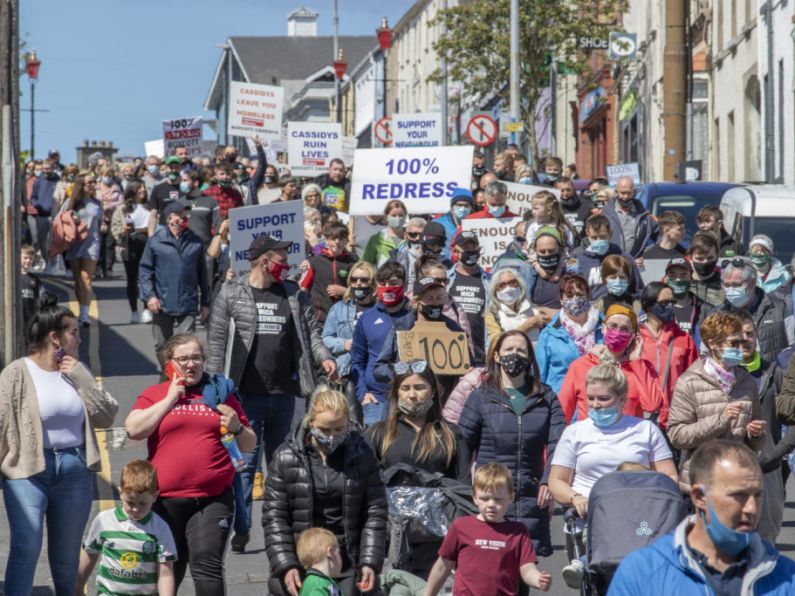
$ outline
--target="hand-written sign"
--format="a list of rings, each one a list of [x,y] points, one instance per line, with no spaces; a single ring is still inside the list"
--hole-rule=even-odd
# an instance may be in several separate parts
[[[530,211],[532,208],[532,196],[540,191],[548,191],[555,195],[559,201],[560,193],[557,189],[543,186],[537,186],[518,183],[505,183],[507,190],[507,205],[510,211],[519,215],[523,215],[525,211]]]
[[[444,323],[419,321],[409,331],[397,331],[398,352],[401,362],[408,362],[414,360],[424,360],[436,374],[457,375],[464,374],[470,367],[468,344],[465,332],[450,331]]]
[[[507,249],[513,240],[516,225],[523,220],[519,217],[514,218],[505,218],[465,219],[462,223],[462,230],[472,232],[477,235],[481,249],[481,254],[479,264],[489,271],[496,261]]]

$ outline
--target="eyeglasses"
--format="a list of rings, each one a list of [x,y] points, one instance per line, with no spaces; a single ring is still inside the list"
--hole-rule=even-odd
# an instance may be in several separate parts
[[[448,281],[446,277],[441,277],[443,278],[432,278],[434,281],[444,286],[445,285],[446,285]]]
[[[527,240],[526,241],[526,237],[519,236],[515,236],[517,237],[514,237],[515,242],[519,243],[520,244],[525,244]]]
[[[730,265],[737,268],[752,268],[753,266],[751,262],[748,258],[744,257],[734,257],[721,260],[720,265],[722,270]]]
[[[356,282],[369,284],[371,282],[371,278],[367,277],[365,277],[351,276],[350,279],[352,283],[356,283]]]
[[[172,359],[177,362],[181,366],[183,366],[192,363],[198,364],[204,361],[204,356],[200,354],[193,354],[193,355],[181,357],[176,357]]]
[[[427,362],[424,360],[415,360],[408,362],[398,362],[393,365],[394,372],[399,375],[407,374],[410,371],[415,374],[419,374],[425,371],[427,367]]]
[[[519,283],[516,279],[513,279],[499,283],[497,287],[498,289],[502,289],[506,287],[510,287],[515,288],[519,287]]]

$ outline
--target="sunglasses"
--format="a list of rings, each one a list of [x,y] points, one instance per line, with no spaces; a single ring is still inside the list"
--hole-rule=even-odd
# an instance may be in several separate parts
[[[502,282],[498,285],[498,289],[502,289],[506,287],[510,287],[515,288],[519,287],[519,283],[517,280],[513,279],[503,282]]]
[[[393,365],[394,372],[398,375],[402,375],[406,374],[410,371],[415,374],[419,374],[425,371],[427,367],[427,362],[424,360],[416,360],[408,362],[398,362]]]
[[[520,244],[525,244],[527,240],[526,241],[526,237],[518,236],[517,236],[514,238],[515,242],[516,242]]]
[[[723,269],[730,265],[737,268],[749,268],[753,267],[752,263],[748,258],[742,257],[735,257],[728,259],[724,259],[720,261],[720,267]]]
[[[357,282],[370,284],[371,278],[367,277],[365,277],[351,276],[351,282],[353,283]]]
[[[407,233],[406,235],[409,239],[416,240],[420,238],[421,234],[421,232],[418,232],[414,233]]]

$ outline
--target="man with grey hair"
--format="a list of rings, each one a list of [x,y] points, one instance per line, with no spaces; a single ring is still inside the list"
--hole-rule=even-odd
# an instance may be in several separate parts
[[[652,215],[635,196],[635,186],[632,178],[625,176],[617,180],[615,197],[603,208],[603,214],[610,221],[611,235],[611,242],[621,247],[627,253],[633,257],[640,268],[642,261],[642,255],[646,247],[658,236],[658,227]]]
[[[147,192],[147,197],[149,197],[155,186],[165,181],[165,178],[161,172],[162,161],[157,155],[149,155],[146,159],[146,168],[142,180]]]
[[[405,228],[404,239],[397,248],[392,251],[390,255],[390,259],[398,262],[405,268],[407,279],[407,287],[411,288],[415,279],[415,266],[416,262],[423,253],[422,242],[422,234],[428,222],[421,217],[412,217],[408,222]]]
[[[483,209],[470,214],[466,219],[512,218],[518,216],[518,214],[511,212],[506,205],[507,199],[507,187],[503,182],[495,181],[490,183],[485,187],[486,197],[486,203]]]
[[[726,312],[745,310],[751,315],[757,329],[760,352],[763,358],[774,361],[778,353],[795,343],[795,321],[792,313],[783,301],[766,293],[756,285],[756,270],[749,258],[738,256],[724,259],[720,262],[722,286],[725,294],[725,301],[714,310]]]

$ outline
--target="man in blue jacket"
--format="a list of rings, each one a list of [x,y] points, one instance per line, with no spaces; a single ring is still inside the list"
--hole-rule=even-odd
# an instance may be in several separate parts
[[[465,188],[458,187],[452,190],[450,211],[432,220],[440,224],[444,227],[446,235],[446,241],[442,251],[443,258],[447,259],[451,259],[451,245],[461,225],[461,221],[467,217],[474,209],[474,199],[471,191]]]
[[[139,268],[139,295],[153,314],[152,325],[156,354],[160,351],[164,343],[175,333],[195,332],[197,312],[201,323],[205,321],[209,313],[211,294],[202,241],[189,227],[187,212],[189,208],[178,201],[173,201],[164,207],[163,214],[166,225],[148,239]]]
[[[629,554],[620,565],[610,585],[608,596],[688,594],[749,594],[782,595],[795,593],[795,562],[781,555],[772,545],[761,538],[756,531],[761,511],[763,490],[762,473],[755,454],[743,444],[735,441],[719,440],[706,443],[697,449],[690,461],[691,501],[697,513],[681,522],[674,532],[657,540],[647,547]]]

